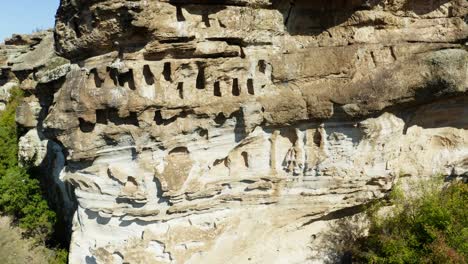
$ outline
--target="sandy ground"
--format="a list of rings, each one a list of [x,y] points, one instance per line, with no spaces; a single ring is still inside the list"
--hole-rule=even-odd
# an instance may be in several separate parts
[[[11,220],[8,217],[0,216],[0,263],[5,264],[48,264],[47,258],[54,253],[43,247],[36,247],[32,240],[22,239],[20,230],[17,228],[10,225]]]

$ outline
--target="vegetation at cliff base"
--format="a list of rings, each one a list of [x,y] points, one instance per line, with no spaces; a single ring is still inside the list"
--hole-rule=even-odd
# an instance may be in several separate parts
[[[361,242],[361,250],[360,259],[373,263],[465,263],[468,256],[468,188],[467,184],[456,182],[443,189],[439,190],[430,187],[424,190],[421,197],[412,199],[406,199],[402,192],[397,189],[393,194],[393,199],[395,206],[392,217],[379,217],[375,215],[372,218],[369,236]]]
[[[384,204],[380,203],[371,207],[368,212],[370,223],[370,228],[367,235],[353,236],[349,233],[358,233],[349,228],[353,223],[340,224],[340,235],[334,238],[338,241],[344,237],[350,238],[345,244],[341,244],[341,262],[343,262],[343,254],[348,256],[346,262],[360,263],[467,263],[468,255],[468,184],[458,181],[442,187],[442,183],[422,182],[416,185],[414,192],[419,194],[411,196],[405,193],[398,187],[393,190],[389,198],[392,205],[385,214],[379,213]]]
[[[12,89],[10,99],[5,110],[0,112],[0,212],[7,215],[12,216],[15,222],[19,223],[19,227],[24,231],[23,235],[30,237],[35,239],[43,244],[52,234],[54,225],[56,221],[56,213],[50,209],[46,200],[44,199],[39,180],[31,176],[28,172],[28,168],[22,167],[18,164],[18,140],[19,136],[15,120],[16,109],[22,97],[22,92],[18,89]],[[58,256],[64,252],[59,252]]]

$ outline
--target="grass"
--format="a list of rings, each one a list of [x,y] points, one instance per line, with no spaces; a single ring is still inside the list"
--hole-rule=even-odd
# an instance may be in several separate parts
[[[37,246],[37,245],[34,239],[25,239],[22,235],[22,230],[12,225],[10,217],[0,217],[0,256],[2,256],[2,263],[7,264],[22,264],[26,263],[31,264],[44,264],[49,263],[49,259],[55,255],[53,251],[43,246]]]

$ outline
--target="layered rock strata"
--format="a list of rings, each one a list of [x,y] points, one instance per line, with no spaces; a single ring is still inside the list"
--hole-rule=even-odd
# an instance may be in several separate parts
[[[36,108],[31,106],[43,86],[35,86],[33,96],[26,98],[17,119],[59,146],[66,160],[59,168],[60,178],[73,186],[78,205],[75,213],[70,256],[71,263],[292,263],[321,262],[321,256],[310,250],[323,221],[355,213],[361,205],[385,196],[399,177],[422,177],[436,174],[461,175],[468,173],[468,54],[466,50],[468,6],[465,1],[375,0],[332,1],[232,0],[221,1],[199,0],[158,1],[118,0],[61,0],[55,30],[55,47],[58,54],[72,62],[53,67],[47,74],[23,78],[22,83],[35,82],[44,84],[46,103]]]

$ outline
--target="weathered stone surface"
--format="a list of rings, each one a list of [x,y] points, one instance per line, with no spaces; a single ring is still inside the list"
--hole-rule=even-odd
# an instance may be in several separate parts
[[[49,60],[53,58],[55,52],[53,48],[54,43],[52,31],[44,35],[40,42],[36,45],[32,51],[28,52],[17,57],[11,58],[8,62],[14,65],[12,68],[13,71],[30,71],[38,68],[41,66],[46,65]]]
[[[9,101],[11,95],[10,94],[11,89],[12,89],[18,85],[18,83],[14,81],[10,81],[0,87],[0,111],[5,109],[6,105]]]
[[[34,128],[38,125],[38,121],[40,117],[40,113],[42,109],[38,99],[34,96],[29,96],[22,101],[16,110],[16,122],[21,126],[27,128]]]
[[[47,187],[49,203],[57,213],[59,223],[57,232],[61,234],[62,241],[67,241],[67,229],[71,229],[71,222],[76,206],[71,185],[61,179],[61,173],[64,169],[66,152],[59,143],[50,138],[46,138],[42,124],[50,106],[53,102],[53,95],[60,86],[71,67],[68,60],[57,56],[55,51],[53,31],[45,31],[27,35],[15,35],[0,45],[0,111],[3,110],[3,106],[7,104],[10,97],[11,89],[18,88],[24,91],[24,97],[16,110],[16,121],[19,126],[18,133],[22,136],[19,140],[18,153],[19,163],[34,170],[34,175],[41,178],[41,184]]]
[[[68,161],[61,167],[60,178],[73,186],[78,205],[74,218],[70,263],[292,263],[321,262],[320,252],[310,251],[311,238],[320,235],[324,221],[351,212],[360,205],[385,196],[399,177],[466,174],[468,165],[468,55],[465,44],[468,34],[466,1],[456,0],[419,1],[415,0],[377,1],[235,0],[218,1],[200,0],[162,1],[109,0],[77,1],[62,0],[55,29],[57,52],[73,63],[63,60],[50,69],[41,66],[21,80],[23,88],[31,87],[34,95],[20,106],[18,120],[26,127],[36,126],[45,139],[59,143]],[[22,156],[27,159],[41,144],[23,144],[28,150]],[[42,111],[32,120],[26,117],[37,105],[39,101]],[[22,142],[30,142],[28,133]]]

